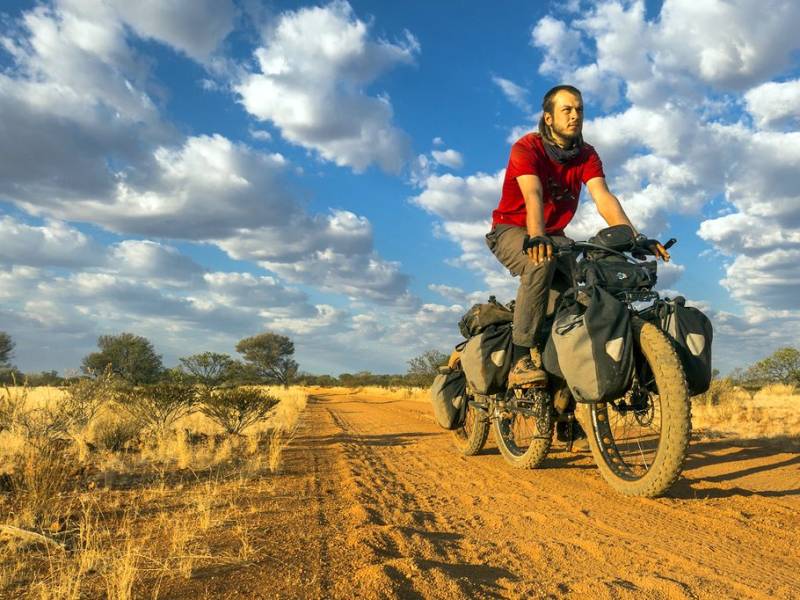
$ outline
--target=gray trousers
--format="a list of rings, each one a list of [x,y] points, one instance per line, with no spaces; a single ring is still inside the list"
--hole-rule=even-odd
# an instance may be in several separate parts
[[[521,278],[516,298],[513,323],[513,344],[530,348],[536,346],[542,351],[546,335],[543,335],[542,326],[547,315],[553,313],[558,298],[562,292],[572,285],[571,270],[575,258],[570,255],[562,256],[537,264],[533,263],[527,255],[522,253],[523,240],[527,232],[525,228],[511,225],[496,225],[486,236],[486,243],[495,256],[513,275]],[[562,236],[550,236],[556,247],[565,245],[570,239]]]

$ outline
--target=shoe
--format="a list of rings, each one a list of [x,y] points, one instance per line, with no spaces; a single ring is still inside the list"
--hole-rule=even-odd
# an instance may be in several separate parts
[[[530,348],[530,355],[519,359],[509,374],[508,383],[510,387],[524,385],[545,385],[547,382],[547,374],[542,368],[541,356],[537,348]]]

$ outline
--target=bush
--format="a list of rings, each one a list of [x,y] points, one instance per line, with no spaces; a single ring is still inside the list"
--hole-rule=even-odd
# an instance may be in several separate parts
[[[119,399],[123,407],[135,420],[159,434],[163,433],[171,427],[175,421],[189,413],[194,409],[197,401],[197,395],[194,387],[185,383],[164,381],[159,383],[130,388],[123,388],[119,394]]]
[[[245,429],[266,417],[270,410],[278,404],[278,399],[253,388],[227,388],[212,393],[206,394],[200,409],[202,413],[219,425],[229,434],[238,435]]]
[[[71,430],[81,432],[85,429],[101,407],[106,403],[114,399],[118,389],[117,381],[109,367],[95,379],[83,378],[74,381],[64,389],[65,395],[62,405],[62,410],[68,421]]]
[[[732,401],[750,397],[749,393],[740,387],[736,385],[728,378],[712,380],[708,390],[702,394],[692,397],[692,403],[710,406],[718,406]]]
[[[118,452],[124,450],[128,444],[137,438],[141,431],[141,424],[133,419],[103,419],[96,422],[94,426],[93,437],[96,444],[103,449],[113,452]]]
[[[14,470],[11,476],[12,500],[18,517],[23,524],[34,529],[42,529],[60,515],[63,509],[61,497],[68,488],[71,469],[74,465],[71,455],[58,445],[51,443],[39,446],[29,445],[17,458]]]

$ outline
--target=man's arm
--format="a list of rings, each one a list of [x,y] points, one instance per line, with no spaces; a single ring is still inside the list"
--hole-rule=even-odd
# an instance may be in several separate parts
[[[526,224],[527,232],[530,237],[545,236],[545,230],[543,208],[543,192],[540,179],[536,174],[521,175],[516,178],[523,196],[526,208]],[[539,244],[528,249],[528,253],[530,260],[537,264],[551,258],[553,250],[552,245]]]
[[[612,226],[621,224],[628,225],[636,236],[638,232],[628,218],[617,197],[612,194],[608,188],[604,177],[596,177],[589,180],[586,184],[588,190],[600,214],[607,223]],[[670,256],[661,243],[657,243],[654,252],[658,258],[668,261]]]

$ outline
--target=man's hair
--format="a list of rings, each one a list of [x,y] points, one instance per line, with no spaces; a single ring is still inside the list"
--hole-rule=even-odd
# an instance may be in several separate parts
[[[582,99],[582,94],[577,88],[571,85],[562,84],[554,87],[545,94],[542,103],[542,114],[538,125],[539,134],[544,141],[554,145],[555,143],[545,122],[545,112],[552,115],[554,107],[554,99],[557,93],[561,91],[568,91]],[[576,141],[576,143],[583,146],[583,139],[580,135]]]
[[[543,112],[552,114],[554,106],[554,99],[557,93],[561,91],[567,91],[576,96],[582,98],[581,92],[575,86],[563,84],[551,88],[544,96],[542,103],[542,108]]]

